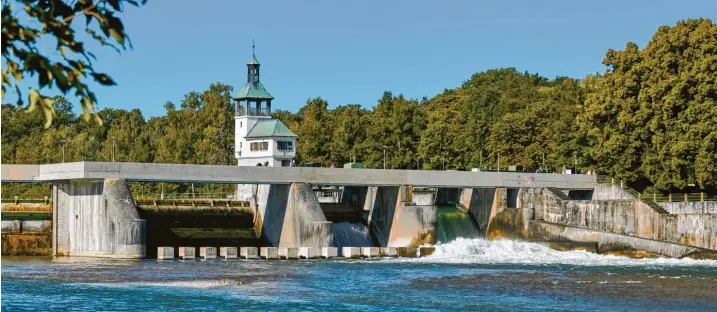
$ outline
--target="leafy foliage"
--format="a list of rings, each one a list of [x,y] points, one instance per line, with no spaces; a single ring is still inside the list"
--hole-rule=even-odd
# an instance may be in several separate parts
[[[26,76],[37,76],[39,89],[55,86],[64,94],[73,91],[81,100],[81,105],[84,111],[83,118],[87,121],[92,115],[101,125],[102,121],[95,113],[96,97],[85,81],[88,76],[101,85],[107,86],[116,84],[108,74],[95,71],[92,62],[95,56],[85,48],[84,42],[76,36],[75,29],[82,28],[91,39],[119,51],[131,45],[121,20],[114,15],[121,12],[126,4],[136,6],[144,4],[147,0],[80,0],[69,2],[61,0],[16,0],[2,2],[2,57],[5,63],[2,73],[2,96],[4,97],[7,88],[12,89],[18,94],[17,106],[24,106],[23,95],[18,85]],[[32,111],[39,108],[45,116],[44,127],[49,128],[56,114],[51,98],[44,96],[36,89],[30,88],[28,95],[28,110]],[[61,57],[59,61],[41,53],[37,46],[41,42],[53,39],[56,44],[55,49]],[[76,26],[81,18],[84,18],[84,27]]]

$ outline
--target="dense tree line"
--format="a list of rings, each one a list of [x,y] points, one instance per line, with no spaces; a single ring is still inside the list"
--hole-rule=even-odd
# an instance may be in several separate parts
[[[591,171],[628,181],[640,189],[649,188],[664,191],[693,187],[711,190],[717,188],[717,25],[706,19],[680,21],[673,27],[661,26],[643,50],[631,42],[621,51],[609,49],[603,62],[607,68],[605,72],[580,79],[566,77],[548,78],[510,68],[493,69],[475,74],[457,88],[448,89],[432,98],[410,99],[386,91],[370,109],[354,104],[330,107],[322,98],[309,99],[297,112],[279,110],[272,113],[300,136],[297,146],[297,161],[340,165],[355,159],[372,168],[382,168],[385,159],[387,168],[450,170],[467,170],[480,167],[486,170],[505,169],[509,165],[523,166],[524,170],[557,172],[576,163],[580,172]],[[101,125],[84,121],[72,113],[72,104],[63,98],[57,98],[54,105],[57,115],[50,129],[43,129],[44,117],[9,104],[2,107],[2,163],[48,163],[61,161],[63,144],[65,148],[65,161],[111,161],[114,140],[116,161],[209,164],[236,164],[233,154],[234,124],[229,85],[215,83],[202,93],[191,92],[178,104],[165,103],[166,115],[145,119],[140,110],[103,109],[99,113],[105,122]],[[158,194],[157,185],[137,184],[134,191]],[[166,192],[187,191],[187,185],[172,185]]]

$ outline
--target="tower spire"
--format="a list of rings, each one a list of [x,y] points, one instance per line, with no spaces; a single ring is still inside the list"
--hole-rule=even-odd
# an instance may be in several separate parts
[[[252,41],[252,56],[255,57],[255,42],[253,38]]]

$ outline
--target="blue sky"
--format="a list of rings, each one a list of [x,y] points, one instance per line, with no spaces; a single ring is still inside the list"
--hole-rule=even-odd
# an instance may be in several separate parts
[[[601,62],[608,48],[622,49],[629,40],[643,47],[660,25],[673,25],[680,19],[706,17],[717,21],[717,1],[613,1],[477,1],[232,1],[150,0],[146,7],[128,7],[122,17],[135,49],[118,54],[109,48],[97,52],[96,70],[110,73],[119,85],[111,87],[95,86],[100,108],[140,108],[146,116],[163,115],[165,101],[179,102],[188,92],[205,90],[213,81],[230,84],[237,90],[245,83],[246,63],[251,56],[252,39],[256,39],[256,55],[262,66],[262,83],[276,98],[271,107],[296,111],[311,97],[324,97],[331,107],[346,104],[360,104],[368,108],[374,106],[385,90],[412,98],[431,97],[447,88],[455,88],[474,73],[491,68],[512,67],[549,77],[562,76],[580,77],[605,70]],[[15,94],[7,94],[3,102],[15,101]],[[47,46],[43,52],[52,53],[52,46]],[[44,90],[48,94],[56,94],[56,90]],[[23,83],[23,90],[33,84]]]

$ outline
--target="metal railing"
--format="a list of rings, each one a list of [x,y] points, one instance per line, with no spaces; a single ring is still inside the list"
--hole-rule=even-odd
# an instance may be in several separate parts
[[[165,200],[182,199],[234,199],[234,193],[218,192],[220,193],[185,193],[155,194],[147,194],[139,195],[134,198],[140,200],[153,199],[161,199]]]
[[[668,193],[667,195],[659,193],[655,193],[649,194],[650,193],[643,194],[631,188],[622,180],[612,178],[608,176],[598,175],[597,178],[597,182],[600,183],[619,184],[621,188],[638,199],[652,201],[657,203],[664,202],[692,202],[717,201],[717,194],[711,194],[703,192],[697,193]]]

